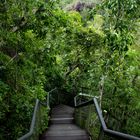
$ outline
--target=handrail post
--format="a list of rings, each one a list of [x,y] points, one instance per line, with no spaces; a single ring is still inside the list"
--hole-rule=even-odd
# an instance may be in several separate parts
[[[102,126],[101,126],[99,135],[98,140],[103,140],[104,136],[104,132]]]
[[[60,96],[58,92],[57,93],[57,99],[58,97],[57,101],[58,99],[57,104],[60,104]]]
[[[75,95],[74,100],[74,105],[77,106],[76,97]]]
[[[47,105],[49,109],[50,107],[50,93],[48,92],[47,101]]]

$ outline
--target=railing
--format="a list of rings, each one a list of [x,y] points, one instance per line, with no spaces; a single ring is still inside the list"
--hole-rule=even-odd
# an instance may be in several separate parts
[[[63,103],[64,98],[65,100],[63,93],[61,93],[61,89],[59,88],[55,88],[53,89],[50,91],[49,91],[47,96],[50,98],[47,98],[47,104],[49,108],[51,108],[61,103]]]
[[[47,97],[47,102],[42,102],[38,99],[36,99],[36,103],[35,105],[33,114],[31,123],[29,132],[18,139],[19,140],[39,140],[39,136],[42,132],[43,131],[45,130],[48,125],[48,123],[47,125],[49,119],[48,117],[48,113],[50,108],[50,104],[51,92],[52,94],[55,90],[56,91],[57,88],[54,89],[48,92]]]
[[[92,98],[95,96],[89,95],[89,94],[85,94],[86,93],[80,92],[79,94],[74,97],[74,105],[77,106],[77,104],[81,104],[83,102],[81,97],[86,97],[86,99],[83,100],[87,100],[87,99]],[[82,96],[80,97],[80,96]],[[79,97],[80,97],[80,98]]]
[[[19,138],[18,140],[38,140],[39,138],[40,133],[46,128],[48,120],[48,116],[47,116],[49,109],[37,99],[36,98],[36,103],[34,109],[32,120],[30,127],[30,131],[26,134]]]
[[[52,90],[48,93],[49,97],[47,100],[48,100],[48,106],[52,108],[57,105],[62,104],[70,104],[69,101],[71,102],[73,100],[73,96],[70,94],[64,91],[62,91],[64,90],[60,88],[56,88]],[[71,103],[72,105],[74,104],[72,103]]]
[[[50,98],[51,98],[51,94],[56,91],[57,91],[57,93],[58,93],[57,88],[52,89],[51,91],[49,91],[47,96],[47,105],[50,108],[51,102],[50,101],[51,99]],[[58,95],[58,94],[57,95]],[[59,97],[58,97],[59,98]],[[53,99],[52,100],[53,100]],[[59,100],[59,99],[58,99]]]
[[[90,135],[91,139],[94,140],[127,140],[140,140],[140,138],[127,134],[112,130],[107,128],[102,112],[100,108],[96,97],[94,97],[94,98],[86,102],[82,103],[78,105],[77,104],[77,103],[75,99],[75,104],[76,110],[75,115],[76,123],[81,127],[86,129]]]

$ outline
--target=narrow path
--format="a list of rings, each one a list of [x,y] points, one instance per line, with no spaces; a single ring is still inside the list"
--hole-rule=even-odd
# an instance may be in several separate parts
[[[85,130],[81,129],[81,128],[74,124],[74,120],[73,116],[74,112],[74,108],[73,108],[69,106],[63,105],[59,105],[52,109],[51,120],[51,124],[47,131],[44,133],[41,139],[42,140],[89,140],[89,137]]]

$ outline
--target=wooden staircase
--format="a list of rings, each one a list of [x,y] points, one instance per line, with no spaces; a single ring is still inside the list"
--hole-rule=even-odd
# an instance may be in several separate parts
[[[74,108],[73,108],[69,106],[63,105],[59,105],[52,109],[50,123],[51,121],[50,126],[46,132],[42,135],[41,140],[88,140],[90,139],[89,136],[86,131],[82,129],[76,125],[74,124],[74,120],[73,116],[74,112]]]

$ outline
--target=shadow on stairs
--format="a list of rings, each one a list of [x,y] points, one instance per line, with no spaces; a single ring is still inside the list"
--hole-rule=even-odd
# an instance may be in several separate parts
[[[74,108],[71,107],[66,105],[59,105],[52,109],[52,110],[50,122],[50,125],[48,129],[42,136],[40,140],[90,140],[89,136],[86,131],[82,129],[75,124],[74,123],[74,117],[73,119],[74,112]]]

